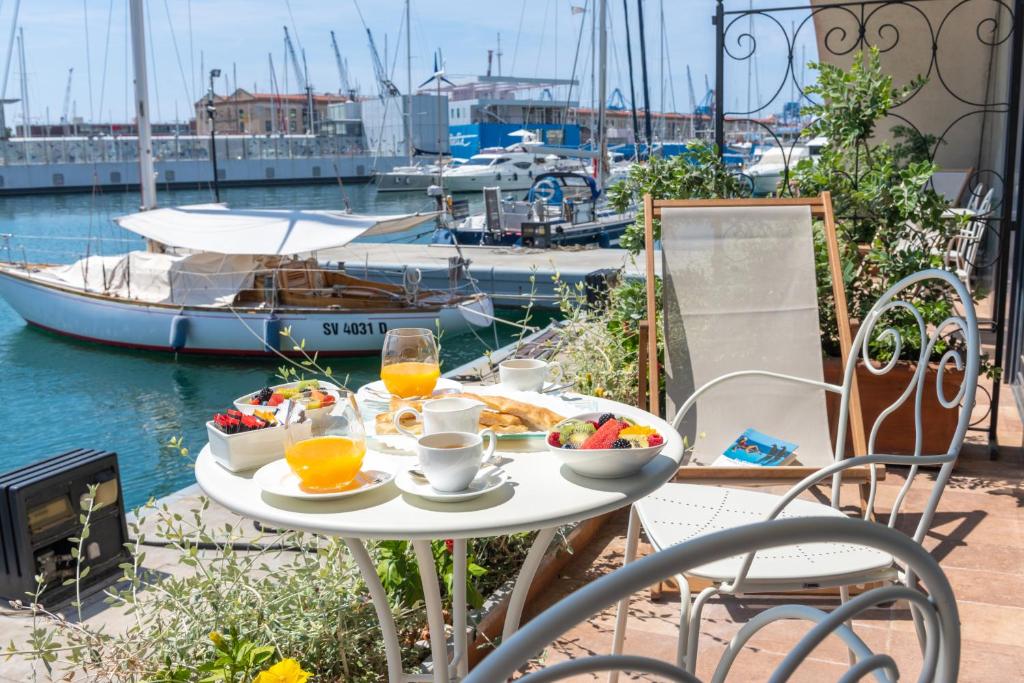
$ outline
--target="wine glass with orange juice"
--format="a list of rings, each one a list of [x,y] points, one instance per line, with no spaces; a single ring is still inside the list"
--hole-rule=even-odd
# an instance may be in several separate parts
[[[354,395],[349,392],[344,392],[327,418],[322,435],[285,445],[285,457],[288,465],[299,478],[302,490],[313,493],[325,493],[345,490],[357,487],[356,478],[361,469],[366,450],[365,433],[361,416]]]
[[[432,331],[422,328],[397,328],[386,332],[382,353],[381,379],[389,392],[393,395],[404,398],[431,396],[440,375],[440,368],[437,343]]]

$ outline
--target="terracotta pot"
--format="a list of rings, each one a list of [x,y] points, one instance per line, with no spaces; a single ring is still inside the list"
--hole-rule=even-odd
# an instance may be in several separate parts
[[[911,380],[915,368],[910,362],[901,362],[885,375],[877,376],[870,373],[862,364],[858,366],[857,375],[862,408],[865,439],[869,438],[871,430],[878,415],[898,398]],[[938,454],[947,452],[956,428],[959,414],[958,410],[945,408],[939,403],[936,393],[937,364],[931,364],[926,371],[921,413],[923,437],[921,454]],[[914,398],[913,393],[900,408],[886,418],[880,428],[875,444],[875,453],[913,454],[915,441]],[[839,358],[826,358],[823,365],[825,381],[836,384],[842,384],[843,367]],[[954,395],[963,378],[963,373],[947,366],[944,375],[945,395]],[[830,425],[834,433],[839,407],[838,394],[827,393],[827,401]],[[851,453],[851,437],[847,434],[847,452]]]

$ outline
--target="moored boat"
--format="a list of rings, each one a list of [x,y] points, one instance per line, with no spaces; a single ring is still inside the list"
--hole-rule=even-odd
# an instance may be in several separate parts
[[[361,235],[397,232],[428,219],[430,215],[383,217],[359,216],[331,211],[231,210],[221,205],[200,205],[142,212],[118,219],[119,225],[147,238],[151,249],[114,256],[88,256],[71,265],[0,262],[0,294],[28,324],[71,337],[122,347],[186,353],[257,356],[297,354],[292,345],[305,339],[305,353],[325,355],[362,355],[379,353],[386,331],[395,327],[439,327],[451,335],[492,324],[493,304],[484,293],[419,289],[414,278],[406,286],[363,280],[345,272],[343,264],[321,264],[311,255],[321,249],[343,246]]]
[[[499,188],[484,189],[485,211],[435,232],[434,242],[440,244],[501,245],[546,248],[556,246],[596,244],[602,247],[613,247],[635,216],[635,211],[618,212],[606,202],[594,179],[585,173],[560,171],[540,174],[534,181],[524,201],[501,197]]]

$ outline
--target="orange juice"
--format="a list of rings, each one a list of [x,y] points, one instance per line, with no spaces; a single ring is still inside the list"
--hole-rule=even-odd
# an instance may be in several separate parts
[[[389,392],[403,398],[422,396],[428,396],[432,393],[440,375],[439,364],[423,362],[401,362],[383,366],[381,373],[381,378]]]
[[[322,436],[301,441],[287,448],[285,453],[287,463],[300,479],[302,489],[313,492],[339,491],[349,485],[359,472],[365,455],[366,449],[364,441],[341,436]]]

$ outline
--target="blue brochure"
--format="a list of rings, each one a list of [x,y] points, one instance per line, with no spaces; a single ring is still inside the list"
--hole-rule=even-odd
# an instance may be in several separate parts
[[[727,458],[735,464],[770,467],[789,464],[795,457],[798,445],[764,433],[748,427],[723,454]]]

